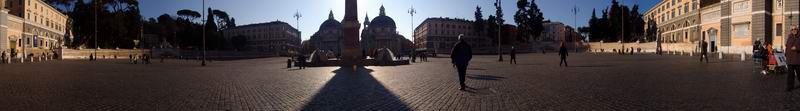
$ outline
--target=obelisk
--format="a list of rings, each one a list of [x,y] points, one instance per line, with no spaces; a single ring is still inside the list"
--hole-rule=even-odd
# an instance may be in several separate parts
[[[343,62],[342,67],[351,66],[355,66],[360,65],[361,61],[361,56],[362,56],[358,38],[359,38],[359,34],[360,24],[357,18],[358,14],[357,13],[357,0],[345,0],[345,16],[343,20],[343,40],[341,45],[343,45],[343,51],[342,56]]]

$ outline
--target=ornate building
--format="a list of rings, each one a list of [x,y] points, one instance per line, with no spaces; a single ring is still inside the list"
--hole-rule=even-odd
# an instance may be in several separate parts
[[[43,53],[52,53],[53,49],[60,48],[64,39],[67,34],[67,24],[68,16],[41,0],[0,0],[2,3],[0,10],[0,26],[2,26],[0,33],[0,52],[4,51],[9,52],[12,50],[17,53],[19,58],[24,53],[37,55]]]
[[[342,44],[341,44],[343,36],[342,29],[342,25],[339,21],[335,19],[332,11],[331,11],[327,20],[323,22],[316,33],[314,33],[307,42],[310,50],[306,51],[320,50],[324,50],[333,52],[338,55],[340,55],[342,51]]]
[[[391,50],[396,54],[404,54],[412,50],[412,42],[401,35],[396,31],[396,26],[394,20],[390,17],[385,14],[385,9],[382,5],[380,8],[380,14],[371,21],[369,22],[365,22],[363,32],[362,30],[361,43],[362,47],[368,55],[372,55],[378,49],[383,48],[387,48]]]
[[[773,48],[782,49],[785,41],[784,36],[789,26],[797,24],[798,8],[798,0],[688,0],[663,0],[645,13],[645,20],[653,20],[658,24],[659,40],[666,43],[691,43],[695,44],[699,41],[704,41],[709,43],[710,51],[718,51],[728,53],[752,53],[752,47],[754,42],[759,40],[773,44]]]

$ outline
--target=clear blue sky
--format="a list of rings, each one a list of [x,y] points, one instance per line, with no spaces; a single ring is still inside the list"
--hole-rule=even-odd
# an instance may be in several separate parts
[[[317,31],[320,24],[327,19],[329,11],[333,10],[336,20],[342,20],[344,11],[344,0],[206,0],[206,6],[215,9],[219,9],[223,10],[236,19],[237,25],[241,25],[266,22],[278,20],[286,22],[296,27],[296,20],[293,16],[297,10],[304,16],[299,20],[300,24],[299,28],[302,32],[302,39],[307,40],[311,35]],[[407,38],[411,38],[410,34],[412,29],[411,16],[407,12],[409,8],[413,5],[417,12],[413,19],[414,27],[429,17],[440,17],[461,18],[473,20],[476,5],[482,7],[484,18],[495,14],[495,9],[493,6],[494,0],[358,0],[359,19],[362,24],[367,13],[371,19],[378,15],[380,6],[385,5],[387,15],[393,18],[398,26],[398,32]],[[598,14],[603,9],[610,6],[610,0],[537,0],[536,2],[544,14],[546,19],[563,22],[568,25],[575,26],[574,17],[570,10],[575,6],[579,7],[580,11],[577,16],[577,26],[585,26],[591,15],[592,9],[598,9]],[[141,4],[142,15],[148,18],[152,17],[154,18],[165,13],[169,14],[174,16],[177,10],[184,9],[189,9],[201,11],[202,4],[202,0],[140,0]],[[516,10],[516,0],[502,0],[505,22],[509,24],[514,24],[513,15]],[[621,0],[626,5],[639,4],[642,12],[648,9],[661,0]]]

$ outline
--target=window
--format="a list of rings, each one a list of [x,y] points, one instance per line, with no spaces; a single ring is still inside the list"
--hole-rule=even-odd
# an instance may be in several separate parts
[[[736,38],[747,38],[749,35],[750,29],[749,24],[745,23],[746,24],[736,24],[732,27],[734,27],[734,31],[733,31],[735,39]]]
[[[779,9],[783,7],[783,0],[777,0],[777,8],[779,8]]]
[[[775,36],[782,36],[783,30],[783,24],[781,23],[779,23],[775,25]]]
[[[688,40],[689,39],[689,35],[688,31],[684,31],[684,40]]]
[[[750,6],[749,1],[744,1],[740,2],[734,3],[733,8],[733,13],[737,13],[738,14],[748,12],[750,10]]]
[[[689,9],[689,7],[690,7],[688,3],[686,3],[682,6],[685,6],[683,8],[684,12],[682,13],[688,13]]]
[[[676,1],[674,0],[672,0],[670,4],[671,7],[673,4],[675,4]]]
[[[675,12],[673,11],[672,10],[671,15],[669,18],[674,18],[675,16]]]

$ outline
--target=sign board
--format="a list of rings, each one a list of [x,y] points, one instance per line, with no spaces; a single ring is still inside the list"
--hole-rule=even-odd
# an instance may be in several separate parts
[[[784,53],[774,53],[775,58],[778,66],[787,66],[786,62],[786,58]]]

